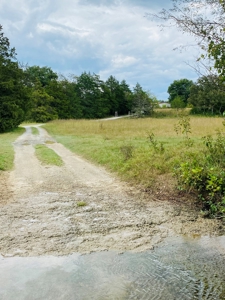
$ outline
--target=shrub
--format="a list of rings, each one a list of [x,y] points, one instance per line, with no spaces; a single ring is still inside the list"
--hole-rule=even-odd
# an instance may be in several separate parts
[[[224,160],[225,154],[225,136],[220,132],[218,132],[216,138],[212,138],[211,136],[207,136],[203,138],[203,144],[205,148],[201,154],[201,159],[197,159],[194,157],[188,161],[184,163],[180,163],[175,169],[175,175],[178,181],[179,188],[185,190],[189,191],[193,191],[197,193],[199,199],[201,200],[203,209],[211,216],[221,217],[225,212],[225,164]]]

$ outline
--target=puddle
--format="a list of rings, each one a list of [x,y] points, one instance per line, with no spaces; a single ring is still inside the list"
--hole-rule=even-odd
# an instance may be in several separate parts
[[[122,254],[115,252],[101,252],[84,255],[76,254],[58,257],[53,256],[0,258],[0,299],[9,300],[24,300],[43,299],[47,300],[66,299],[86,300],[94,299],[98,300],[117,299],[158,300],[213,299],[225,299],[225,236],[216,238],[207,238],[187,239],[183,238],[169,239],[154,250],[141,253],[126,252]]]

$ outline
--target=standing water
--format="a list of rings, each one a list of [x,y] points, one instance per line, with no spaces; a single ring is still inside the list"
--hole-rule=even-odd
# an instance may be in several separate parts
[[[5,300],[35,299],[54,300],[62,299],[87,300],[94,299],[98,300],[129,299],[146,300],[213,299],[225,299],[225,237],[207,238],[209,237],[190,239],[179,237],[167,240],[153,250],[140,253],[97,252],[86,255],[75,254],[57,257],[50,256],[34,257],[14,257],[0,258],[0,299]]]

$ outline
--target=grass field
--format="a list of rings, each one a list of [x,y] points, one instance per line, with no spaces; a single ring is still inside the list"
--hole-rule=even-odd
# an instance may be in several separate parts
[[[45,127],[54,138],[71,150],[94,162],[105,166],[110,170],[117,173],[123,179],[130,182],[147,188],[152,187],[155,182],[167,178],[172,178],[173,169],[179,161],[185,161],[194,156],[200,159],[203,150],[202,137],[208,135],[216,135],[216,130],[224,130],[223,122],[223,118],[217,118],[191,117],[190,121],[191,131],[188,136],[194,144],[190,147],[187,143],[182,133],[177,134],[174,128],[179,123],[179,118],[164,118],[120,119],[111,121],[81,120],[56,121],[46,124]]]
[[[3,170],[8,170],[12,169],[13,165],[14,155],[14,151],[12,143],[15,141],[18,136],[22,134],[25,130],[24,128],[18,128],[13,131],[8,133],[0,134],[0,170],[5,171]]]

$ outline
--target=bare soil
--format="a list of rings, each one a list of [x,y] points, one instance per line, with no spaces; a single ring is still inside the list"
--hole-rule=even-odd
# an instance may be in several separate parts
[[[5,256],[67,255],[75,252],[84,253],[107,250],[128,251],[142,251],[151,249],[166,237],[178,235],[200,236],[205,235],[217,235],[222,227],[221,222],[202,218],[199,213],[187,206],[181,205],[178,198],[175,204],[166,200],[160,201],[160,189],[154,196],[138,190],[121,182],[114,176],[110,174],[103,169],[88,162],[68,150],[62,145],[54,141],[43,128],[37,126],[40,135],[32,135],[31,127],[27,126],[25,133],[14,142],[15,156],[15,167],[13,171],[0,173],[0,254]],[[55,151],[65,163],[62,167],[42,165],[36,157],[34,144],[44,144]],[[79,206],[83,201],[86,206]]]

